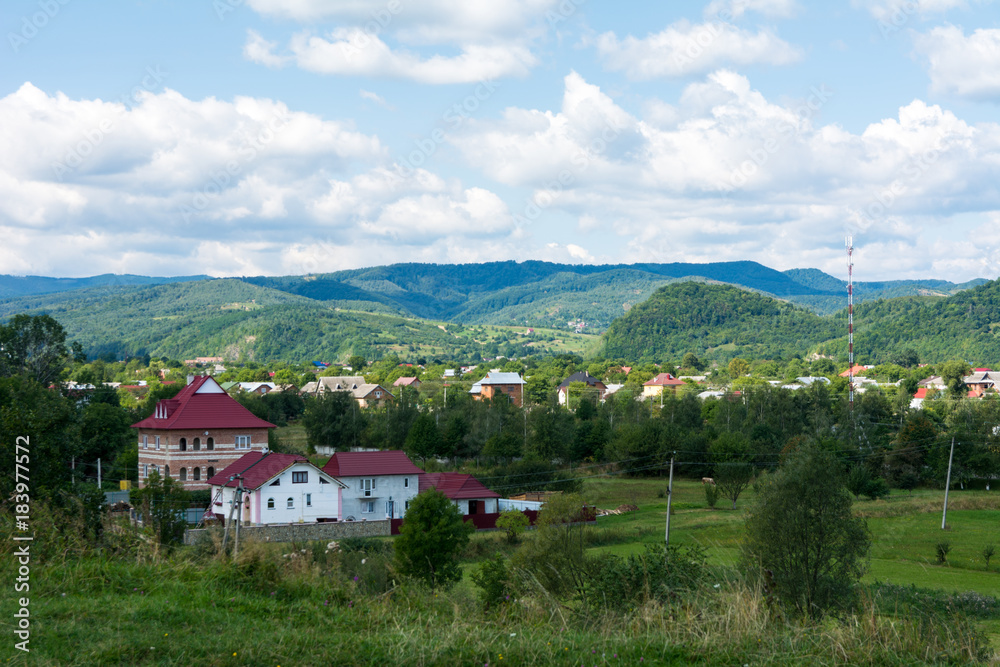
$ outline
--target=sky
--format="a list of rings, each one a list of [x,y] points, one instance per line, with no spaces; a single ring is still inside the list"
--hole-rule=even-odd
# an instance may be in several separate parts
[[[1000,270],[1000,4],[985,0],[716,0],[661,3],[595,0],[117,0],[6,0],[0,11],[0,274],[68,276],[120,273],[151,275],[295,275],[402,262],[458,263],[532,259],[577,264],[754,260],[778,270],[812,267],[846,278],[845,236],[853,235],[856,280],[998,278]]]

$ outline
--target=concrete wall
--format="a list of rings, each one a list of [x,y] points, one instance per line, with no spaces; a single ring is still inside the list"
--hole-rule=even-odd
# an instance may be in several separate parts
[[[389,536],[391,530],[389,520],[376,521],[323,523],[311,523],[241,527],[241,539],[253,539],[264,542],[320,541],[341,539],[355,537],[368,537]],[[221,527],[190,530],[185,532],[184,543],[190,545],[209,538],[211,531],[222,531]]]

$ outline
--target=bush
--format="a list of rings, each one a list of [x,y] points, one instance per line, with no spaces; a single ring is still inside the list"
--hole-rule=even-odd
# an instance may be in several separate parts
[[[481,563],[478,569],[474,570],[470,575],[473,582],[480,590],[479,597],[485,609],[492,609],[510,602],[513,592],[511,581],[510,572],[506,558],[498,552],[494,557]]]
[[[862,493],[871,500],[876,500],[882,497],[886,497],[891,493],[885,480],[881,478],[874,478],[869,481]]]
[[[501,513],[496,522],[496,527],[505,531],[505,533],[508,543],[513,544],[517,543],[521,534],[525,531],[530,523],[530,519],[522,511],[515,509],[510,509]]]
[[[765,575],[773,577],[779,598],[805,616],[817,617],[834,608],[846,608],[852,605],[857,582],[866,570],[866,560],[871,544],[871,536],[864,519],[852,515],[852,499],[839,472],[841,468],[832,454],[813,445],[806,445],[791,454],[788,460],[761,485],[755,504],[747,515],[741,565],[745,573],[755,578]]]
[[[461,580],[462,573],[458,566],[458,556],[469,540],[470,534],[475,530],[473,524],[464,522],[459,508],[435,488],[418,494],[412,502],[395,543],[396,562],[402,574],[415,577],[422,580],[433,588]]]
[[[939,564],[944,564],[947,560],[947,556],[951,549],[951,546],[949,542],[940,542],[935,546],[936,559]]]
[[[706,501],[708,508],[713,509],[716,507],[719,495],[718,490],[715,484],[703,484],[706,497]]]
[[[586,601],[595,606],[620,610],[652,600],[667,602],[669,598],[677,596],[679,592],[694,589],[703,579],[706,558],[704,549],[697,546],[685,548],[673,547],[666,549],[658,545],[647,545],[644,553],[631,555],[625,558],[609,555],[592,559],[588,564],[589,578]]]

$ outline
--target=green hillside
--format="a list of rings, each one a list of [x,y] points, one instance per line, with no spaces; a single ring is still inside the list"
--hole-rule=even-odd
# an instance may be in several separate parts
[[[178,358],[220,355],[230,359],[281,360],[301,362],[343,360],[352,353],[376,358],[393,351],[403,356],[475,360],[486,357],[570,352],[581,353],[593,347],[596,337],[541,329],[525,336],[525,328],[463,326],[341,308],[342,302],[323,302],[232,278],[145,287],[104,287],[0,301],[0,321],[18,313],[49,313],[63,325],[70,339],[81,342],[89,356],[117,359],[145,354]]]

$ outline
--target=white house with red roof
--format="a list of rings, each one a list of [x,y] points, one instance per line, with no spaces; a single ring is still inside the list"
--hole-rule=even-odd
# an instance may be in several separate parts
[[[132,425],[138,431],[139,467],[139,481],[140,487],[154,470],[179,482],[187,489],[208,489],[208,479],[247,453],[266,449],[269,430],[275,425],[257,417],[226,393],[214,378],[208,376],[191,376],[188,384],[174,398],[158,400],[152,415]]]
[[[346,485],[327,474],[300,455],[254,451],[246,454],[210,479],[211,491],[211,512],[221,519],[228,519],[239,485],[244,488],[241,505],[235,518],[253,525],[294,523],[338,520],[340,515],[341,495]]]
[[[343,492],[338,518],[343,521],[382,520],[389,518],[402,518],[409,504],[419,491],[419,476],[425,472],[413,464],[402,450],[385,451],[336,452],[322,469],[324,473],[341,481],[346,487]]]
[[[419,492],[434,488],[442,493],[456,504],[465,516],[481,514],[491,514],[499,512],[498,505],[500,495],[488,489],[472,475],[453,472],[443,473],[426,473],[419,476]]]

